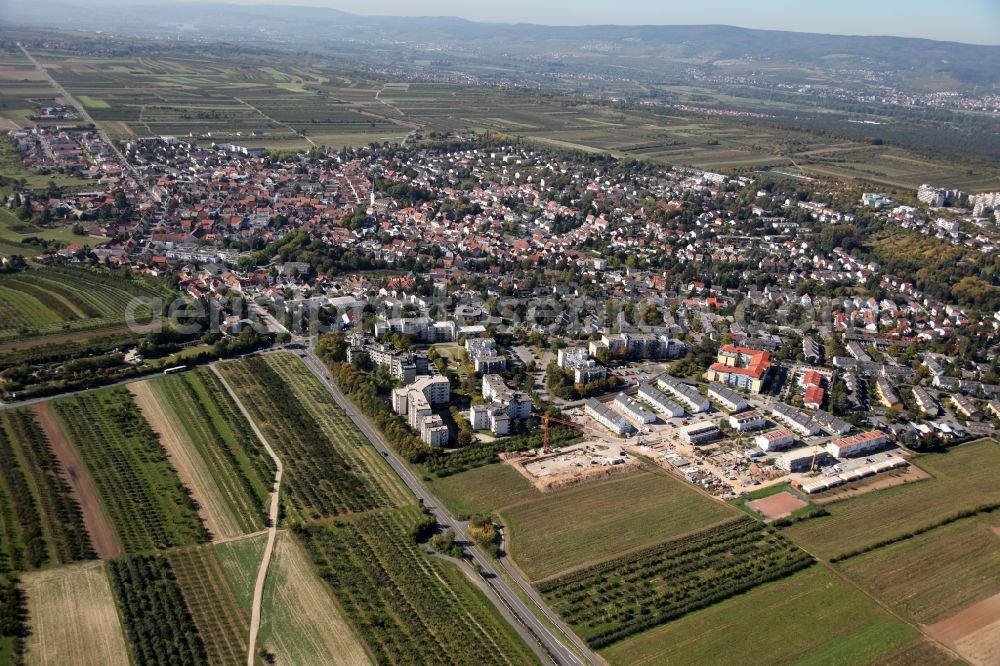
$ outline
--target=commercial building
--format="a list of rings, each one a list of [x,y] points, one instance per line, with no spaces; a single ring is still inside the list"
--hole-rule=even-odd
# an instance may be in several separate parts
[[[786,450],[792,447],[795,441],[795,436],[789,429],[778,429],[759,434],[755,437],[754,441],[758,448],[765,452],[770,452]]]
[[[656,419],[656,415],[647,410],[637,401],[621,392],[613,401],[613,405],[626,416],[637,422],[644,424],[652,424]]]
[[[631,425],[625,417],[615,412],[599,401],[594,398],[589,398],[585,404],[585,411],[593,418],[614,433],[619,435],[626,436],[634,432],[635,428]]]
[[[679,401],[690,413],[695,414],[705,412],[710,409],[710,404],[707,398],[701,395],[696,388],[673,377],[669,376],[664,376],[658,379],[657,383],[659,387],[676,397]]]
[[[736,412],[744,410],[748,408],[749,404],[741,395],[717,382],[711,382],[708,388],[708,397],[732,412]]]
[[[721,432],[715,424],[708,421],[689,424],[680,428],[680,434],[687,443],[693,445],[706,443],[714,441],[722,436]]]
[[[757,430],[764,428],[766,424],[766,420],[763,414],[755,410],[751,410],[728,416],[729,425],[738,432],[742,433]]]
[[[726,385],[735,387],[755,393],[759,393],[770,368],[770,352],[727,344],[722,347],[718,354],[716,363],[712,364],[705,374],[707,380],[720,382]]]
[[[685,414],[684,410],[679,404],[668,397],[662,392],[648,384],[643,384],[639,386],[638,394],[639,398],[644,401],[666,417],[680,417]]]
[[[826,444],[826,450],[833,456],[839,458],[863,455],[877,450],[885,446],[889,441],[889,437],[880,431],[876,430],[834,440]]]

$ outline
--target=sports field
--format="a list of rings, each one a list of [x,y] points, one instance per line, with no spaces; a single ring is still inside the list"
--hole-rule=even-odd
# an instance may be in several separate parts
[[[865,547],[890,538],[906,535],[913,530],[931,525],[961,511],[1000,501],[1000,445],[990,439],[959,447],[946,453],[925,455],[913,462],[933,476],[929,479],[847,499],[824,506],[831,515],[797,523],[787,529],[788,536],[818,557],[829,558]]]
[[[500,512],[507,529],[509,554],[529,579],[537,581],[569,570],[612,558],[623,553],[693,531],[738,515],[735,509],[702,494],[683,482],[656,470],[649,470],[542,495],[504,508]]]

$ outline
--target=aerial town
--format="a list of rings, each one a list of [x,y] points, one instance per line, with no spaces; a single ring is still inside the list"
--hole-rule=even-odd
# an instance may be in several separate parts
[[[450,51],[431,41],[403,65],[366,51],[392,31],[357,38],[367,64],[328,77],[319,51],[295,63],[247,48],[248,65],[204,42],[171,44],[57,32],[0,42],[0,93],[49,85],[52,95],[24,97],[0,136],[0,665],[297,664],[944,664],[1000,665],[1000,182],[987,167],[942,166],[903,186],[852,164],[860,176],[778,162],[644,159],[645,143],[602,149],[530,134],[528,116],[504,122],[500,105],[482,123],[433,125],[403,111],[403,98],[431,91],[433,115],[455,90],[515,96],[559,80],[602,87],[639,75],[547,69],[521,88],[515,66],[496,88],[478,65],[447,67]],[[747,54],[735,70],[683,69],[687,84],[751,88],[836,105],[882,105],[877,127],[902,113],[973,114],[973,129],[997,116],[997,86],[952,93],[910,87],[866,64],[831,71],[865,84],[780,83]],[[535,100],[602,132],[637,113],[684,113],[686,132],[701,122],[770,123],[780,118],[784,96],[749,106],[653,88],[640,102],[595,93]],[[268,130],[233,130],[192,96],[184,119],[205,124],[201,131],[144,132],[169,105],[145,88],[123,121],[101,115],[122,106],[112,87],[76,92],[123,71],[180,90],[202,76],[222,77],[244,114],[265,117]],[[260,103],[270,95],[322,95],[332,80],[360,116],[340,147],[321,138],[322,118],[300,125]],[[828,143],[783,145],[798,158],[848,151],[828,129],[809,129]],[[615,53],[619,42],[597,40],[552,60]],[[394,140],[377,140],[380,107],[401,130]],[[646,133],[647,146],[672,148],[672,140]]]

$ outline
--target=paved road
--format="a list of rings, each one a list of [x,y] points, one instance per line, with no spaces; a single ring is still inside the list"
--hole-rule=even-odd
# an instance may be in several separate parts
[[[588,649],[544,604],[537,606],[547,618],[573,639],[579,651],[586,656],[586,662],[569,648],[539,619],[505,579],[497,574],[494,562],[474,548],[468,548],[472,560],[483,572],[485,580],[507,607],[531,633],[547,652],[550,659],[561,666],[583,665],[587,663],[602,664],[602,660]],[[438,503],[384,439],[379,431],[371,425],[363,415],[359,413],[333,382],[326,367],[314,354],[310,346],[309,351],[299,354],[306,365],[327,389],[335,400],[371,442],[414,494],[444,527],[454,530],[457,540],[467,543],[472,542],[465,534],[466,524],[456,520],[444,509]],[[505,571],[534,599],[534,592],[517,572],[504,566]]]
[[[247,666],[256,666],[256,644],[260,628],[262,600],[266,578],[276,538],[279,509],[280,488],[283,470],[282,463],[267,440],[245,408],[238,396],[218,370],[215,364],[211,364],[211,369],[224,387],[276,465],[276,469],[269,510],[270,525],[267,531],[267,542],[259,568],[254,589],[248,647]]]
[[[151,192],[138,172],[124,157],[115,144],[106,133],[92,118],[86,108],[57,81],[49,73],[22,44],[18,42],[18,46],[28,60],[43,74],[50,84],[68,103],[76,108],[81,118],[87,123],[92,125],[102,139],[117,156],[122,167],[128,170],[133,176],[139,187],[148,193]]]

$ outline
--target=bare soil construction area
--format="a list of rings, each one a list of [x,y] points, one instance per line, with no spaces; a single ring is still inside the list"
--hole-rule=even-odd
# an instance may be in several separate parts
[[[35,403],[32,408],[52,447],[53,452],[61,466],[65,477],[73,490],[76,499],[80,505],[85,526],[89,534],[96,553],[103,560],[110,559],[122,554],[122,547],[117,534],[104,512],[97,492],[86,470],[62,430],[48,402]]]
[[[747,505],[762,515],[765,519],[772,520],[784,517],[789,515],[796,510],[807,506],[806,502],[786,491],[777,494],[747,503]]]
[[[609,444],[602,442],[585,442],[571,446],[554,450],[550,453],[539,455],[526,455],[522,453],[501,454],[501,458],[529,480],[535,488],[543,492],[564,488],[588,481],[605,479],[617,473],[634,470],[642,467],[641,460],[625,452],[622,446]]]
[[[1000,663],[1000,593],[972,605],[944,620],[926,627],[927,634],[951,647],[974,666],[994,666]]]

